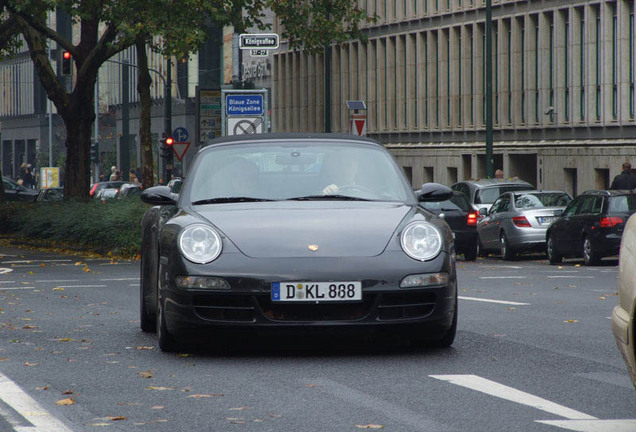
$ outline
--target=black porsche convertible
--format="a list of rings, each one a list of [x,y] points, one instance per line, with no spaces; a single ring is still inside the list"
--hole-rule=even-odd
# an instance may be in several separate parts
[[[417,345],[450,346],[454,341],[457,324],[457,289],[453,235],[446,223],[417,204],[423,201],[448,199],[453,192],[443,185],[427,184],[415,193],[390,153],[375,140],[340,134],[261,134],[219,138],[199,149],[178,196],[165,186],[146,188],[140,198],[150,205],[142,221],[140,317],[142,331],[157,332],[160,350],[171,352],[184,349],[191,335],[202,333],[213,339],[235,329],[276,328],[359,328],[370,331],[381,329],[400,333]]]

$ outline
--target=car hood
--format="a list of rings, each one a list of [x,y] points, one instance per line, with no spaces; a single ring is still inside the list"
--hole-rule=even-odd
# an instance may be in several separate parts
[[[380,254],[386,247],[400,223],[414,207],[399,203],[369,203],[331,202],[289,203],[263,203],[255,207],[249,204],[238,204],[203,206],[197,207],[197,213],[215,226],[226,235],[239,250],[248,256],[256,258],[332,257],[363,256],[375,256]]]

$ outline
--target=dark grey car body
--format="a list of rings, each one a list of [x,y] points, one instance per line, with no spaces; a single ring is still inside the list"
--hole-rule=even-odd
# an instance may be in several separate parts
[[[452,232],[443,220],[419,207],[418,200],[445,199],[452,193],[449,188],[425,188],[414,194],[400,169],[386,150],[375,141],[346,135],[320,134],[265,134],[246,137],[220,138],[198,151],[179,196],[162,186],[145,189],[141,200],[156,205],[147,211],[142,222],[141,303],[141,328],[146,331],[158,331],[160,349],[174,351],[189,335],[201,331],[210,338],[230,330],[293,328],[393,328],[416,340],[429,339],[446,346],[453,342],[457,321],[457,291]],[[327,146],[338,154],[349,149],[386,158],[381,188],[388,184],[396,185],[402,198],[358,198],[341,195],[329,196],[312,195],[297,197],[287,195],[320,174],[307,153],[322,151]],[[278,156],[260,160],[259,196],[267,199],[221,197],[209,200],[193,199],[218,186],[218,181],[202,188],[216,170],[205,164],[218,162],[219,170],[228,165],[221,160],[228,151],[254,159],[253,148],[276,151]],[[273,286],[294,281],[361,281],[362,300],[353,302],[277,302],[273,297]],[[188,259],[177,244],[183,231],[194,224],[204,225],[218,232],[223,252],[210,263],[198,264]],[[441,234],[441,251],[429,260],[420,261],[407,256],[401,245],[401,232],[412,222],[428,224]],[[443,275],[439,282],[428,286],[401,287],[407,275]],[[183,277],[215,279],[222,289],[182,287]]]

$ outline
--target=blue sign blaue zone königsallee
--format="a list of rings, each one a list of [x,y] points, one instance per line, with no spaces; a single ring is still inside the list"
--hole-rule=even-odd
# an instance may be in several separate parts
[[[227,115],[252,115],[256,116],[263,115],[264,111],[263,99],[263,95],[255,94],[229,94],[226,98],[226,111]]]

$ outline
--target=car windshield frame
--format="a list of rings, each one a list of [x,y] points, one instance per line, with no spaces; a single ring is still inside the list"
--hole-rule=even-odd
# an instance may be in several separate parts
[[[261,140],[215,144],[202,149],[197,155],[189,175],[185,181],[179,198],[182,202],[194,205],[239,202],[342,200],[347,201],[372,201],[416,203],[415,196],[408,181],[390,153],[381,146],[370,143],[331,139],[291,139]]]

